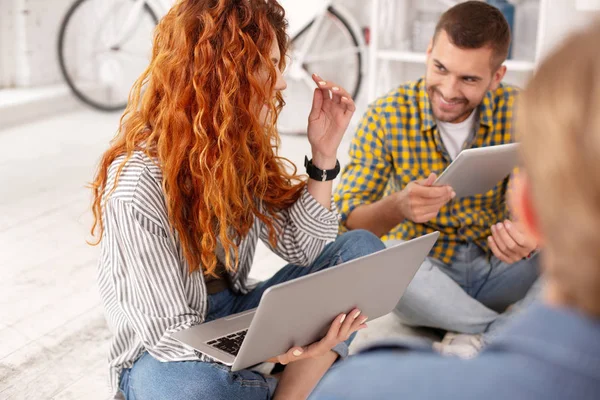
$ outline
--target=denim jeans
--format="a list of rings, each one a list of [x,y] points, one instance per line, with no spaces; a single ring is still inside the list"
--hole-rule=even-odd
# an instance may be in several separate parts
[[[490,257],[474,244],[470,243],[460,248],[452,265],[445,264],[435,259],[427,258],[415,276],[395,310],[397,314],[406,325],[436,328],[470,334],[485,333],[483,341],[488,341],[503,324],[517,312],[537,298],[540,291],[538,264],[539,254],[513,264],[506,264],[494,256]]]
[[[269,399],[273,396],[277,383],[276,379],[251,370],[232,372],[228,367],[218,363],[195,361],[171,362],[160,362],[145,352],[134,364],[132,368],[123,370],[121,375],[120,388],[127,400],[147,400],[158,399],[181,400],[204,399],[218,400],[243,399]],[[288,265],[281,269],[271,278],[259,284],[256,288],[246,295],[238,295],[228,290],[209,296],[209,310],[207,321],[240,312],[257,307],[263,293],[269,287],[384,249],[383,243],[374,235],[365,231],[352,231],[339,236],[336,241],[326,246],[318,258],[308,267]],[[347,356],[349,346],[354,336],[333,348],[342,358]]]

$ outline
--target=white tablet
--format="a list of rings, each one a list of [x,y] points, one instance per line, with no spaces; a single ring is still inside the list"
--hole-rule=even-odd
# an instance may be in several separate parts
[[[463,150],[435,181],[434,186],[448,185],[452,187],[458,198],[470,196],[478,194],[482,194],[492,189],[501,181],[509,175],[517,165],[518,159],[518,143],[507,144]]]

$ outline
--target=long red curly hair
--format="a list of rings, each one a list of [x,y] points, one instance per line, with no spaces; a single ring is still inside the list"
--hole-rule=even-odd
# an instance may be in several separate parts
[[[141,150],[158,162],[163,174],[162,188],[172,229],[178,233],[184,255],[191,271],[202,269],[204,273],[214,275],[217,263],[215,251],[218,239],[225,249],[227,269],[235,269],[239,260],[238,246],[249,231],[256,217],[268,226],[270,243],[276,245],[278,221],[275,213],[288,207],[298,199],[305,183],[296,173],[295,166],[292,173],[285,172],[288,160],[278,156],[279,137],[275,128],[277,117],[284,103],[280,93],[273,96],[277,68],[284,69],[287,47],[286,24],[283,8],[274,0],[180,0],[156,27],[151,63],[132,88],[128,105],[121,119],[120,129],[101,159],[96,176],[92,183],[94,223],[90,232],[101,241],[104,228],[102,220],[103,194],[115,188],[107,188],[107,169],[118,156],[125,154],[125,161],[119,165],[115,187],[124,165],[135,151]],[[274,65],[270,58],[270,48],[276,38],[282,58],[279,65]],[[266,103],[272,116],[266,125],[259,120],[259,108]],[[269,77],[267,85],[257,77],[266,70]]]

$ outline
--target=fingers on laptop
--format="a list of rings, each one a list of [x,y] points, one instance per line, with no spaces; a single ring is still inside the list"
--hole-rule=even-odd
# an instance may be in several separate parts
[[[308,346],[304,347],[297,346],[292,348],[284,354],[278,356],[276,359],[281,364],[285,365],[293,361],[297,361],[305,358],[322,356],[332,349],[337,344],[348,339],[355,332],[368,327],[365,323],[369,317],[362,315],[360,309],[354,309],[346,314],[339,314],[331,325],[325,337],[321,340]]]
[[[336,337],[336,342],[344,341],[348,339],[351,334],[363,328],[360,327],[365,316],[360,313],[362,312],[358,309],[354,309],[348,313],[341,324],[339,331]]]
[[[306,358],[306,352],[304,348],[299,346],[295,346],[297,347],[293,347],[285,353],[277,356],[277,360],[280,364],[285,365],[289,364],[290,362]]]

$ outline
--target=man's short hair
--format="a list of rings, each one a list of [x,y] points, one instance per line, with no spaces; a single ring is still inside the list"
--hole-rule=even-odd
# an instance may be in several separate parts
[[[445,31],[451,42],[456,46],[463,49],[477,49],[489,46],[493,51],[491,63],[495,71],[507,58],[511,40],[510,28],[504,16],[496,7],[481,1],[466,1],[447,10],[441,17],[436,26],[433,43],[441,31]]]

